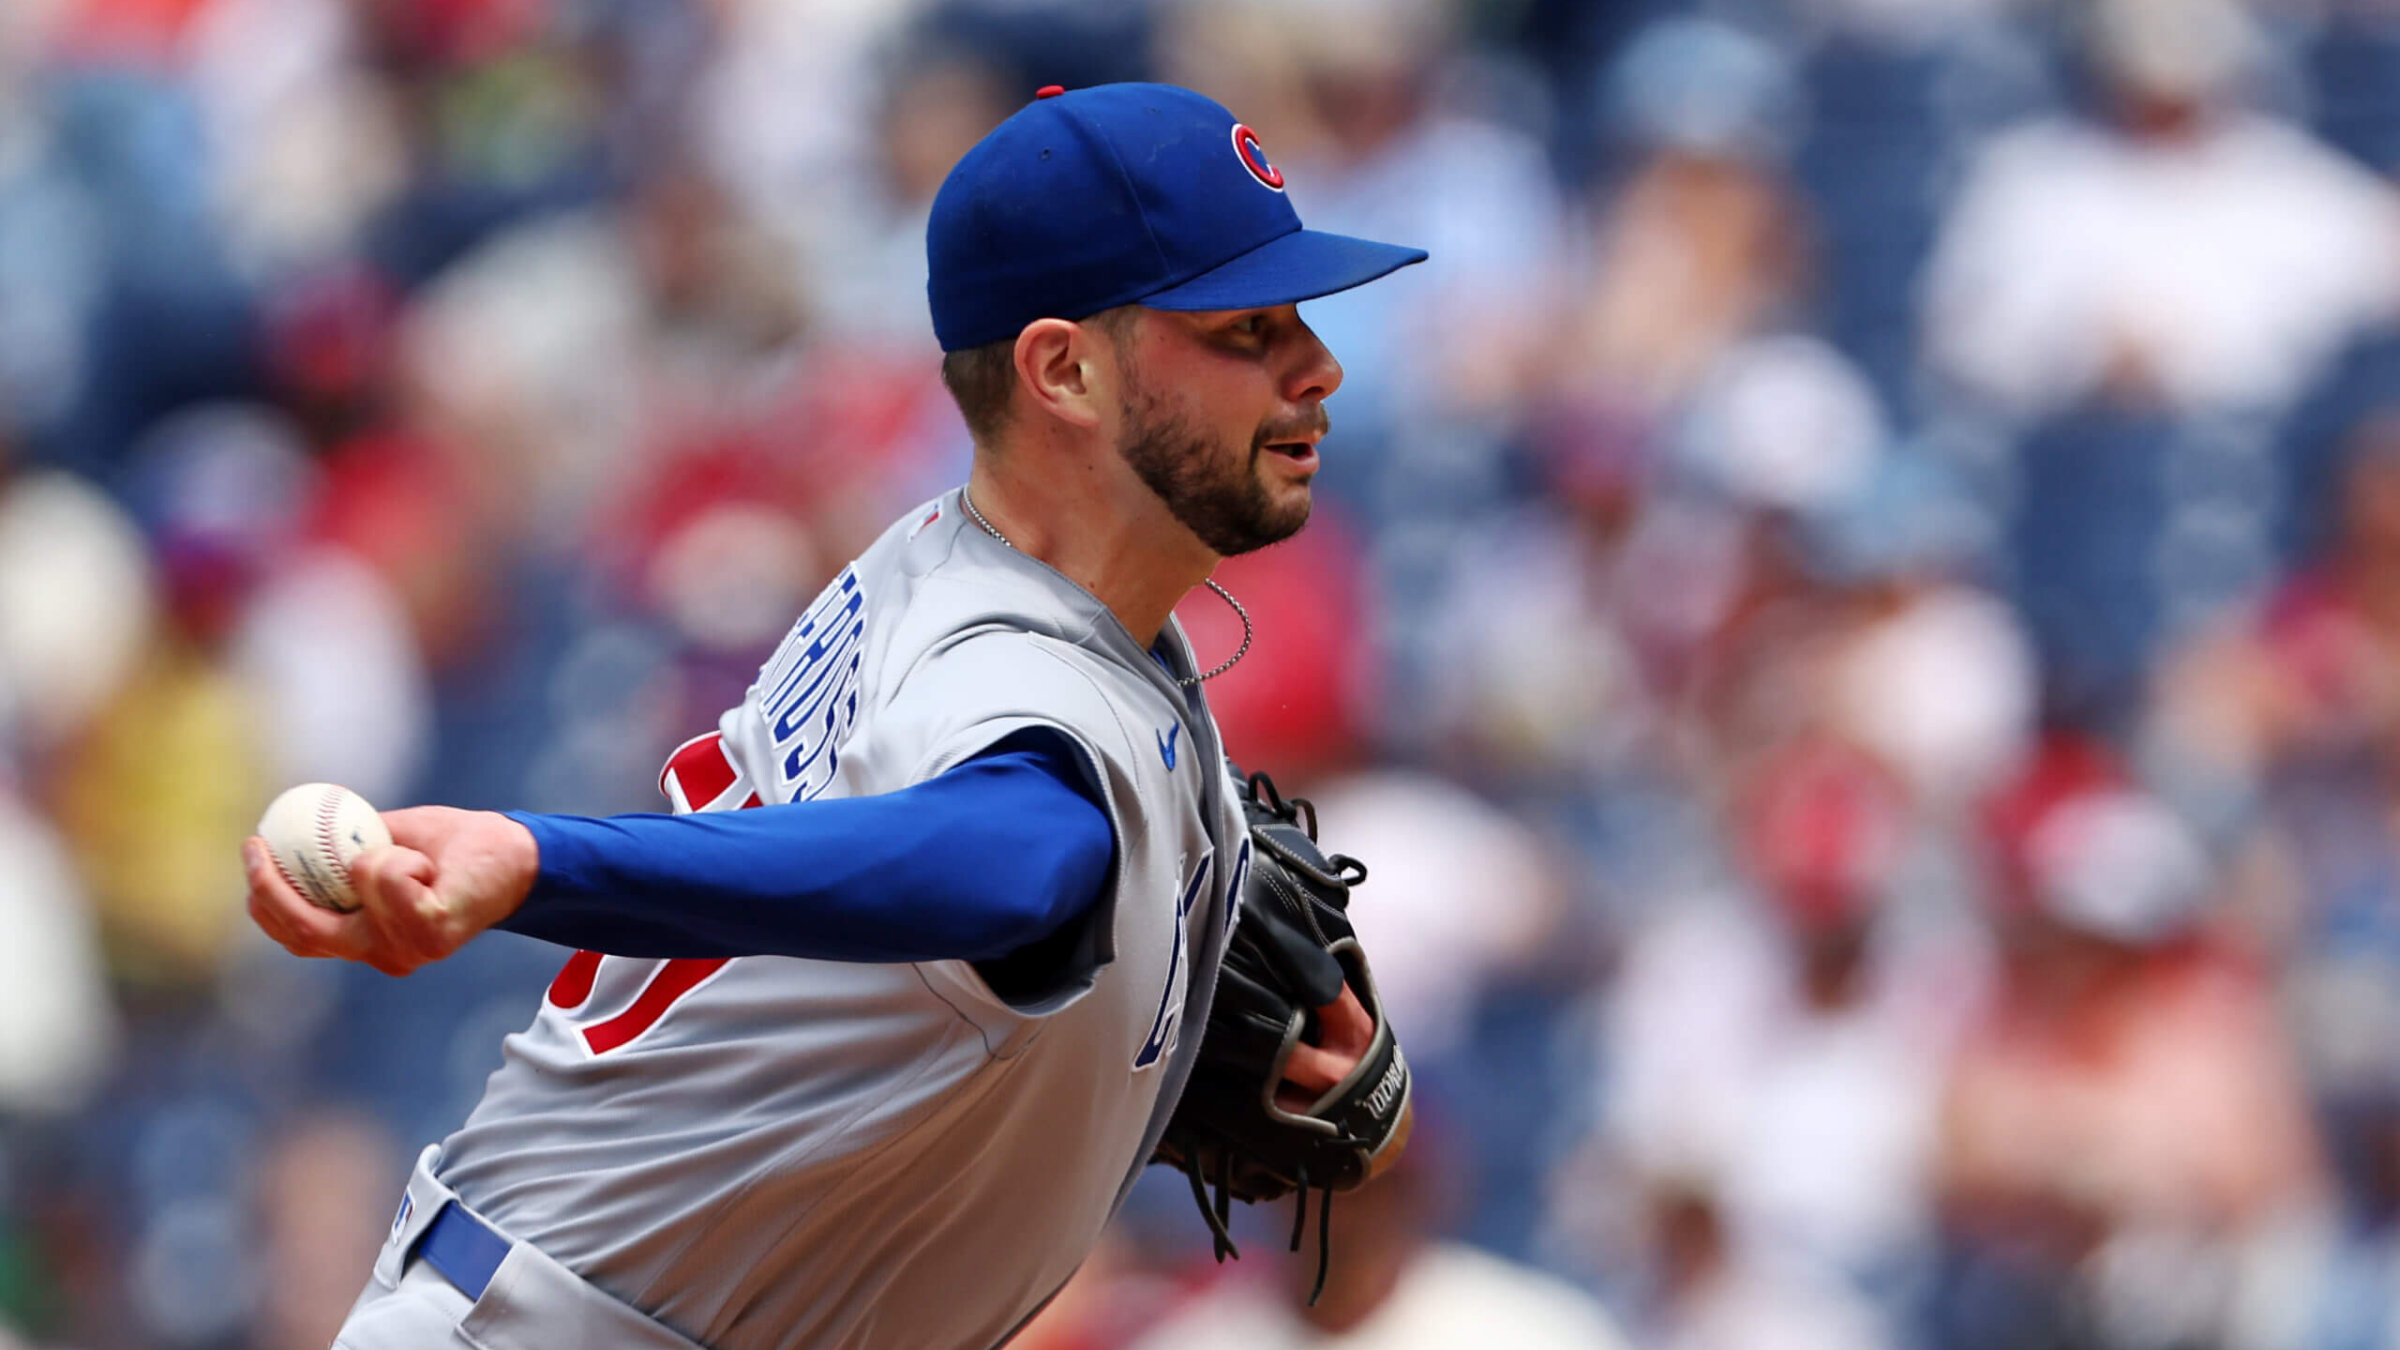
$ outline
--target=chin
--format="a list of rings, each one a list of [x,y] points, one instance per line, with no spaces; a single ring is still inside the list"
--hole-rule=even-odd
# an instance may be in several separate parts
[[[1308,484],[1303,482],[1276,494],[1273,499],[1275,509],[1273,513],[1274,522],[1282,531],[1284,538],[1297,533],[1306,523],[1313,510],[1313,495]]]
[[[1298,492],[1296,501],[1279,501],[1274,521],[1275,532],[1278,542],[1296,536],[1307,524],[1313,509],[1313,499],[1304,485]]]

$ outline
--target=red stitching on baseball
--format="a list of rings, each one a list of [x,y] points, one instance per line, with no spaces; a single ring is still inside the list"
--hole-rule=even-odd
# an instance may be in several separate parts
[[[341,857],[337,845],[337,815],[341,792],[339,787],[329,787],[322,797],[318,811],[318,836],[328,865],[347,887],[352,885],[348,862]],[[339,896],[327,896],[328,901],[339,900]]]

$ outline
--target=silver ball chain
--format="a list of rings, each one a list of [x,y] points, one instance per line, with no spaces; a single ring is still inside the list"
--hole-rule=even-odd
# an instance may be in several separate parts
[[[1204,673],[1176,678],[1179,685],[1190,687],[1224,674],[1235,666],[1251,648],[1254,632],[1251,619],[1246,610],[1234,596],[1211,577],[1203,582],[1232,608],[1242,622],[1243,638],[1235,653],[1218,666]],[[1014,551],[1017,547],[985,518],[973,502],[966,488],[961,486],[961,501],[966,514],[990,536]]]

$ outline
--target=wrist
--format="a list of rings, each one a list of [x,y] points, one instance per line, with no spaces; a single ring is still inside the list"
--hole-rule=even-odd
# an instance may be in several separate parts
[[[503,918],[521,908],[531,893],[540,873],[540,845],[532,830],[522,821],[504,812],[500,818],[504,825],[500,832],[504,874],[511,882],[501,890],[504,902]]]
[[[495,888],[495,924],[504,923],[525,908],[540,884],[543,858],[538,815],[517,811],[495,812],[503,824],[493,831],[496,869],[502,881]]]

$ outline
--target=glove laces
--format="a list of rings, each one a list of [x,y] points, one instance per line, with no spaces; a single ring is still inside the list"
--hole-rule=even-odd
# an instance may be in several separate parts
[[[1230,1153],[1220,1153],[1213,1201],[1196,1158],[1186,1156],[1182,1166],[1197,1206],[1211,1231],[1215,1261],[1220,1264],[1229,1258],[1239,1260],[1240,1252],[1230,1232]],[[1299,1168],[1294,1206],[1294,1222],[1287,1249],[1295,1253],[1301,1250],[1312,1189],[1318,1197],[1318,1272],[1308,1300],[1309,1307],[1317,1305],[1328,1277],[1331,1257],[1330,1216],[1334,1193],[1333,1186],[1312,1187],[1305,1166]]]

